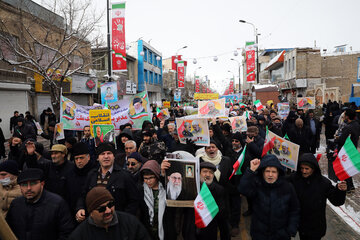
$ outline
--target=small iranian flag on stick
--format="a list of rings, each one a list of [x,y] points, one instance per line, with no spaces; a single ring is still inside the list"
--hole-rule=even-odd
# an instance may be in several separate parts
[[[262,153],[262,157],[266,155],[268,151],[269,152],[274,146],[274,142],[276,138],[275,136],[272,138],[270,138],[269,133],[268,127],[266,125],[266,136],[264,145]]]
[[[260,100],[256,100],[254,103],[254,104],[256,107],[257,111],[258,111],[264,108]]]
[[[360,171],[360,154],[357,150],[355,146],[352,142],[350,136],[346,139],[345,143],[339,152],[334,162],[333,161],[333,166],[336,176],[340,179],[338,180],[342,181],[355,175],[359,173]]]
[[[219,211],[218,205],[217,205],[215,200],[212,195],[205,182],[204,182],[199,193],[194,202],[195,216],[195,223],[198,229],[199,228],[205,228],[215,217]]]
[[[233,171],[230,177],[229,176],[229,181],[233,176],[234,175],[240,175],[242,174],[241,169],[242,166],[244,162],[245,156],[246,146],[245,146],[241,154],[238,159],[234,164],[233,167]]]

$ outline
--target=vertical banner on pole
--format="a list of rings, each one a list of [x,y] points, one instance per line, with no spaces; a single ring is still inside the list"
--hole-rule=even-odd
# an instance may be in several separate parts
[[[246,56],[246,60],[247,72],[246,70],[247,78],[247,82],[254,82],[255,80],[255,49],[254,42],[246,42],[246,48],[245,46]]]
[[[234,81],[235,80],[231,79],[229,87],[229,94],[233,94],[234,92]]]
[[[184,61],[179,61],[177,65],[177,69],[178,81],[178,88],[184,88],[185,80],[185,72]]]
[[[111,25],[112,27],[111,33],[112,51],[112,71],[127,71],[126,60],[126,54],[125,31],[125,2],[121,2],[119,3],[112,3]]]
[[[196,93],[200,93],[200,80],[198,76],[195,76],[195,91]]]

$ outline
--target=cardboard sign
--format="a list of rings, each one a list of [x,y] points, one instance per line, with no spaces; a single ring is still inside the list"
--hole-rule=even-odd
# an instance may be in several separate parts
[[[315,109],[315,98],[313,97],[304,97],[302,98],[297,98],[297,105],[298,109]]]
[[[163,107],[168,108],[170,108],[171,107],[170,102],[171,101],[164,101],[163,103]]]
[[[54,134],[54,138],[52,139],[56,140],[60,140],[65,139],[64,130],[64,124],[62,123],[58,123],[55,125]]]
[[[226,113],[225,112],[225,99],[224,98],[220,99],[207,101],[199,101],[198,104],[199,110],[198,112],[199,116],[204,117],[212,118],[213,117],[227,117]]]
[[[247,130],[247,125],[246,116],[244,115],[242,116],[230,117],[229,119],[231,124],[233,133],[238,132],[246,132]]]
[[[100,143],[105,142],[112,142],[115,144],[116,144],[115,137],[115,130],[114,125],[110,124],[106,125],[102,125],[94,124],[93,126],[94,138],[95,142],[95,146],[98,147]]]
[[[93,125],[96,124],[98,125],[111,124],[111,111],[108,109],[102,109],[98,110],[90,110],[89,113],[90,125],[91,135],[94,137]]]
[[[176,124],[179,138],[181,143],[187,144],[186,143],[186,139],[190,139],[190,140],[194,141],[195,144],[201,146],[209,146],[210,142],[209,130],[208,123],[207,119],[203,118],[190,118],[190,116],[187,117],[189,118],[176,118]]]

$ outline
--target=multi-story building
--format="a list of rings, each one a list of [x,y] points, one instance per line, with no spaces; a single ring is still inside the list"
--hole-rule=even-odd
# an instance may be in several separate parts
[[[130,55],[134,56],[138,59],[137,64],[138,85],[137,86],[138,91],[148,90],[149,100],[152,103],[157,103],[161,102],[162,97],[163,93],[163,85],[162,54],[148,43],[142,40],[137,41],[129,44],[129,49],[128,51]]]

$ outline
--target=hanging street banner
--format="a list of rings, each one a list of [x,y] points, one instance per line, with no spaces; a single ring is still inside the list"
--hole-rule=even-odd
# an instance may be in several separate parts
[[[179,102],[181,101],[181,89],[176,89],[174,93],[174,101]]]
[[[112,54],[112,71],[118,72],[127,70],[126,61],[126,54],[125,31],[125,1],[120,3],[112,3],[111,26],[111,32]]]
[[[217,99],[219,98],[219,94],[217,93],[195,93],[194,95],[194,99],[199,100],[206,100]]]
[[[198,76],[196,76],[195,79],[195,92],[198,93],[200,92],[200,80]]]
[[[234,93],[234,79],[232,78],[230,82],[229,89],[229,93],[232,94]]]
[[[179,61],[177,65],[178,84],[178,88],[184,88],[185,82],[185,68],[184,61]]]
[[[105,142],[111,142],[115,144],[116,146],[115,135],[115,130],[114,125],[110,124],[107,125],[97,124],[92,126],[94,127],[90,129],[92,129],[94,134],[95,146],[98,147],[100,143]]]
[[[128,123],[132,124],[133,128],[137,129],[141,129],[142,125],[145,120],[151,121],[152,114],[150,111],[149,101],[148,96],[146,91],[134,95],[127,99],[123,99],[113,103],[109,103],[108,107],[111,111],[111,122],[115,127],[117,131],[121,125]],[[97,109],[103,109],[105,105],[87,106],[79,105],[67,98],[61,95],[60,121],[64,123],[64,129],[69,130],[73,130],[82,131],[84,126],[90,125],[90,120],[89,111]]]
[[[226,117],[225,110],[225,99],[216,99],[218,100],[202,101],[198,101],[198,106],[199,112],[198,110],[199,117]]]
[[[210,142],[210,139],[208,123],[207,119],[203,118],[191,118],[187,119],[183,118],[176,118],[176,124],[179,138],[181,143],[186,144],[186,140],[189,139],[193,141],[196,145],[203,146],[209,146]]]
[[[106,82],[108,83],[104,83],[100,86],[101,92],[101,103],[104,104],[107,102],[108,103],[112,103],[118,101],[118,97],[117,82]]]
[[[90,125],[89,123],[91,134],[94,138],[94,133],[93,129],[94,124],[98,124],[96,125],[102,124],[100,125],[110,124],[112,123],[111,118],[111,110],[107,109],[98,109],[94,110],[90,110],[89,113]]]
[[[247,78],[247,82],[251,82],[255,81],[255,46],[254,42],[246,42],[246,48],[245,46],[246,56],[246,65],[247,67],[246,72]]]
[[[247,130],[247,125],[246,116],[244,115],[242,116],[230,117],[229,119],[231,124],[233,133],[238,132],[246,132]]]

